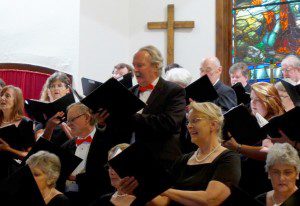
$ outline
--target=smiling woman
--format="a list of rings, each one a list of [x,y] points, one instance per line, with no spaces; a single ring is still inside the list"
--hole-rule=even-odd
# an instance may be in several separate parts
[[[168,198],[170,205],[225,205],[229,204],[227,198],[231,195],[230,185],[237,185],[241,176],[240,169],[240,159],[238,155],[232,151],[228,150],[221,145],[222,137],[221,133],[223,122],[223,116],[220,107],[210,102],[200,103],[192,102],[190,105],[190,111],[188,117],[189,122],[188,129],[191,136],[191,141],[198,146],[197,151],[184,155],[176,161],[171,171],[176,178],[176,182],[173,188],[168,190],[161,194],[161,201],[167,201],[163,198]]]

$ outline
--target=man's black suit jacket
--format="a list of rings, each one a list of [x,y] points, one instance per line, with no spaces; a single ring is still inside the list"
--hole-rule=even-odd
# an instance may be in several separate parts
[[[129,143],[133,133],[135,137],[135,141],[143,143],[154,153],[155,157],[167,162],[173,162],[181,153],[179,142],[179,138],[182,122],[185,116],[185,90],[176,84],[160,78],[147,101],[146,106],[143,110],[142,114],[137,113],[128,119],[120,122],[109,127],[107,128],[111,129],[113,138],[109,139],[115,144],[125,142]],[[130,89],[136,96],[139,96],[138,84]]]
[[[215,89],[219,96],[214,102],[216,105],[220,106],[223,112],[225,112],[232,108],[233,107],[237,106],[237,98],[235,93],[233,89],[230,87],[224,84],[219,80],[214,86]]]
[[[98,197],[104,194],[111,192],[112,190],[108,173],[104,167],[107,162],[108,152],[110,145],[108,145],[105,137],[106,133],[98,130],[100,129],[96,129],[96,132],[91,143],[88,153],[86,164],[86,169],[85,173],[79,174],[76,177],[76,181],[79,186],[79,193],[83,197],[85,202],[92,201]],[[76,147],[76,138],[71,139],[61,146],[68,150],[75,155]]]

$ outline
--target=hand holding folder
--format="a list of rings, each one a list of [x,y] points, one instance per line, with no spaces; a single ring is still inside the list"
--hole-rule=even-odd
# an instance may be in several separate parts
[[[174,179],[171,174],[167,171],[159,161],[159,160],[154,158],[149,149],[144,145],[140,143],[134,143],[112,159],[108,163],[118,174],[121,178],[128,177],[133,177],[137,180],[138,184],[137,188],[132,192],[136,197],[135,203],[139,202],[142,205],[151,200],[155,197],[171,187],[174,183]]]
[[[66,110],[68,106],[75,102],[74,95],[71,93],[68,94],[58,99],[53,102],[44,102],[37,100],[25,100],[25,109],[29,116],[33,119],[41,123],[45,123],[53,116],[58,112],[63,111],[66,115]]]

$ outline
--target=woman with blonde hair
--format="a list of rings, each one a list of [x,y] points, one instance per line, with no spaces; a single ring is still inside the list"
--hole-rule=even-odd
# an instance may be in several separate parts
[[[47,206],[63,206],[61,205],[67,206],[69,205],[69,201],[67,197],[55,188],[56,184],[60,174],[61,166],[59,157],[54,154],[50,153],[46,151],[39,151],[29,157],[26,161],[26,163],[29,167],[31,171],[39,189],[44,200]]]
[[[166,198],[173,205],[227,205],[226,199],[231,195],[230,185],[238,185],[241,174],[240,167],[240,159],[238,155],[222,146],[222,135],[223,117],[221,108],[214,104],[209,102],[201,103],[192,102],[189,107],[190,108],[188,116],[188,130],[191,136],[192,143],[196,144],[198,148],[196,151],[182,156],[181,158],[177,160],[173,167],[172,172],[176,178],[175,186],[161,194],[162,198]],[[161,200],[166,201],[166,199]]]

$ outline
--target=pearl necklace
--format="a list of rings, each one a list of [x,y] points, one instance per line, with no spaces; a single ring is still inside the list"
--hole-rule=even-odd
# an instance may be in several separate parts
[[[196,156],[198,156],[200,152],[200,148],[198,148],[196,152],[195,159],[198,163],[200,163],[204,161],[214,153],[217,149],[221,147],[221,144],[219,144],[219,145],[215,147],[212,151],[203,158],[202,159],[198,159],[198,157]]]

